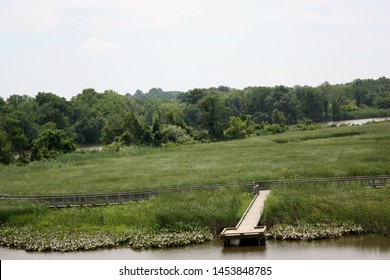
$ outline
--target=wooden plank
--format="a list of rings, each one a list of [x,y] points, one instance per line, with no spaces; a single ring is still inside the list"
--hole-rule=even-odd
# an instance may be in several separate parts
[[[242,217],[236,227],[232,228],[233,227],[226,228],[222,231],[220,235],[222,240],[239,239],[260,239],[264,244],[264,235],[266,228],[265,226],[258,226],[259,221],[264,207],[264,203],[266,199],[270,192],[269,190],[262,190],[253,199]],[[225,246],[229,244],[229,242],[224,242]]]

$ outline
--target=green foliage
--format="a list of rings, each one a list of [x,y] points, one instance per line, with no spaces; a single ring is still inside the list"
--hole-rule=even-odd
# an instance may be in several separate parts
[[[276,124],[282,127],[285,126],[286,123],[285,118],[283,112],[279,111],[278,109],[274,109],[272,113],[272,120],[273,124]]]
[[[194,144],[195,140],[189,135],[188,135],[187,131],[179,126],[173,125],[168,125],[161,131],[159,137],[161,137],[161,143],[167,144],[167,143],[188,144]]]
[[[11,146],[4,132],[0,130],[0,163],[5,164],[10,164],[14,159],[14,155],[13,157]]]
[[[39,133],[39,135],[37,139],[33,141],[33,146],[31,154],[31,160],[40,160],[44,158],[48,159],[57,157],[59,154],[66,153],[74,152],[77,147],[71,138],[66,135],[65,131],[53,128],[48,127],[42,129]]]
[[[214,139],[221,139],[223,135],[224,122],[227,120],[224,117],[226,110],[223,104],[220,96],[216,92],[211,92],[198,101],[198,106],[201,112],[201,116],[204,127],[208,130],[210,137]]]
[[[255,123],[251,120],[251,116],[247,115],[240,117],[235,117],[233,116],[229,118],[229,123],[230,127],[226,130],[224,132],[225,137],[229,138],[230,139],[241,139],[252,136],[254,134],[255,130]]]
[[[0,129],[5,132],[13,153],[18,153],[22,162],[26,157],[25,151],[31,149],[33,141],[37,139],[39,128],[47,123],[53,123],[56,129],[64,130],[76,143],[97,143],[102,142],[107,145],[115,141],[121,141],[126,145],[151,145],[158,146],[162,144],[161,133],[169,125],[181,127],[196,141],[206,142],[246,137],[252,133],[243,130],[252,130],[252,123],[245,128],[240,120],[231,118],[239,118],[244,121],[243,116],[250,117],[256,126],[268,124],[262,133],[279,133],[285,130],[285,126],[304,122],[308,120],[315,122],[359,118],[389,116],[390,84],[389,79],[383,77],[376,80],[356,80],[350,83],[335,85],[325,82],[317,87],[302,86],[288,87],[284,86],[266,87],[249,87],[242,90],[222,86],[205,89],[193,89],[186,92],[168,92],[158,88],[151,89],[146,94],[139,90],[133,95],[122,95],[110,89],[100,93],[91,88],[85,89],[69,101],[52,93],[39,92],[35,97],[12,95],[7,99],[0,102]],[[136,121],[132,121],[130,116],[135,116]]]
[[[263,132],[266,134],[278,134],[286,131],[287,128],[279,125],[280,124],[265,124],[263,127]]]

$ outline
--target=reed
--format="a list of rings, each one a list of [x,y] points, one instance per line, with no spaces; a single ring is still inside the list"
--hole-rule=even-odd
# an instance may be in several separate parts
[[[234,225],[241,216],[251,199],[251,195],[240,187],[214,190],[164,194],[152,197],[148,200],[139,202],[130,202],[116,206],[112,206],[81,208],[72,208],[31,212],[25,211],[9,215],[0,230],[0,245],[38,251],[61,251],[90,250],[105,247],[129,246],[134,249],[158,248],[172,246],[181,246],[208,241],[224,227]]]
[[[270,227],[274,227],[276,231],[280,231],[281,227],[291,226],[297,230],[303,232],[308,232],[305,228],[330,229],[336,229],[338,232],[340,227],[346,232],[353,231],[361,232],[370,233],[390,234],[390,186],[378,188],[365,188],[359,185],[353,183],[345,184],[339,185],[320,185],[300,186],[278,187],[273,189],[265,205],[265,210],[262,217],[262,221]]]

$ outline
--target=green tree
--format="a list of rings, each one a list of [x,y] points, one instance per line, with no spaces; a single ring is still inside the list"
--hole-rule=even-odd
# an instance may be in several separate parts
[[[73,126],[72,125],[72,129],[76,134],[76,141],[79,143],[96,143],[100,142],[100,133],[104,125],[104,119],[103,117],[90,115],[85,114],[85,115],[77,119],[77,120]]]
[[[185,116],[182,109],[181,108],[178,104],[170,103],[163,103],[159,105],[158,110],[160,124],[164,124],[169,125],[169,124],[178,126],[183,128],[187,127],[184,121]]]
[[[321,85],[319,91],[320,89],[320,92],[323,104],[323,109],[325,117],[325,120],[328,120],[328,114],[329,106],[331,95],[331,85],[327,81],[322,84]]]
[[[115,137],[122,135],[125,131],[125,116],[119,114],[115,115],[114,115],[105,117],[105,122],[103,127],[101,131],[101,141],[105,144],[107,145],[115,141]]]
[[[225,116],[226,109],[223,104],[219,95],[214,92],[212,92],[205,96],[198,102],[198,106],[200,109],[204,127],[207,129],[210,136],[215,139],[221,139],[223,135],[223,131],[225,120],[224,116]]]
[[[273,124],[277,124],[281,126],[282,127],[284,127],[286,122],[285,119],[283,112],[279,111],[278,109],[274,109],[272,113],[272,120]]]
[[[39,114],[38,117],[38,121],[39,125],[42,125],[51,122],[55,124],[58,129],[66,130],[69,126],[69,107],[68,103],[65,99],[54,94],[50,93],[39,92],[35,99],[38,105]]]
[[[310,119],[314,122],[323,120],[322,115],[323,109],[323,103],[320,95],[316,89],[311,87],[306,86],[302,88],[297,88],[298,92],[298,111],[302,119]]]
[[[189,104],[194,104],[192,105],[198,104],[198,103],[203,97],[207,95],[207,91],[206,89],[202,89],[196,88],[192,90],[191,90],[186,93],[183,93],[178,95],[178,99],[182,102]]]
[[[249,115],[245,115],[245,116],[238,117],[232,116],[229,118],[229,128],[224,131],[224,134],[227,138],[232,139],[242,139],[250,136],[254,134],[256,126]]]
[[[12,153],[12,150],[11,145],[8,140],[7,138],[7,134],[4,132],[0,130],[0,163],[5,164],[9,164],[13,162],[14,161],[14,157]]]
[[[77,146],[71,138],[67,136],[64,130],[60,130],[55,128],[53,124],[48,124],[40,131],[37,139],[33,141],[33,146],[31,156],[31,160],[40,160],[43,158],[54,158],[60,154],[72,152],[76,150]]]

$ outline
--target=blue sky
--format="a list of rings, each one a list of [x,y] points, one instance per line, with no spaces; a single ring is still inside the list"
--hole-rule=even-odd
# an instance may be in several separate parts
[[[390,77],[390,2],[378,0],[293,0],[167,0],[163,1],[147,0],[71,0],[67,1],[45,0],[0,0],[0,96],[6,98],[12,94],[24,94],[35,96],[39,91],[52,92],[68,99],[86,88],[94,88],[100,92],[109,88],[122,94],[134,93],[138,88],[146,92],[153,87],[160,87],[166,90],[179,90],[224,85],[236,88],[243,88],[247,86],[302,85],[316,86],[326,81],[333,83],[346,83],[358,78],[378,78],[382,76]]]

